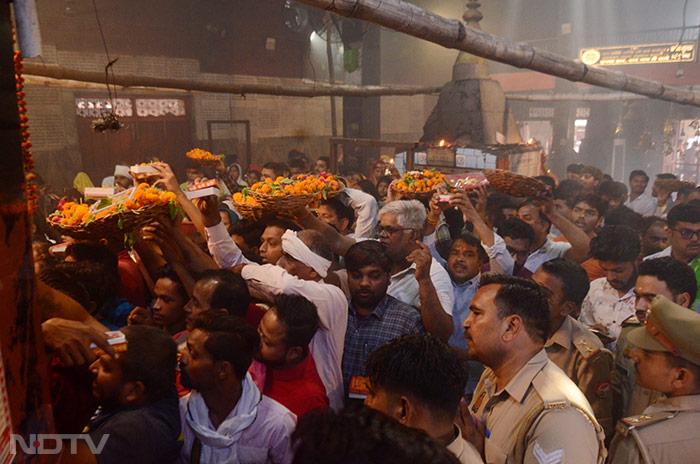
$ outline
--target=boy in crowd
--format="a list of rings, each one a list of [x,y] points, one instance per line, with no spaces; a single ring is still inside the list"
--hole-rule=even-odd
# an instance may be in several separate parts
[[[605,276],[591,282],[590,289],[583,302],[581,309],[580,321],[590,328],[595,330],[603,342],[613,351],[615,350],[615,341],[620,333],[622,322],[634,314],[634,287],[637,276],[637,267],[641,261],[639,236],[635,231],[626,226],[606,226],[591,241],[591,256],[597,260]]]
[[[129,462],[152,463],[172,462],[176,459],[179,447],[180,421],[178,414],[174,380],[177,351],[175,343],[165,331],[145,326],[130,326],[121,329],[126,338],[126,349],[113,355],[103,354],[89,367],[95,376],[93,384],[93,394],[101,405],[84,430],[94,445],[105,443],[100,453],[95,455],[83,440],[78,441],[77,454],[65,452],[71,447],[65,446],[61,462],[74,463],[97,463],[101,464]]]
[[[477,449],[463,438],[458,427],[454,424],[466,383],[466,375],[455,353],[435,336],[425,334],[401,337],[383,346],[372,354],[367,362],[368,384],[369,393],[365,401],[366,405],[396,419],[401,424],[424,431],[436,441],[452,452],[461,463],[477,463],[482,461]]]

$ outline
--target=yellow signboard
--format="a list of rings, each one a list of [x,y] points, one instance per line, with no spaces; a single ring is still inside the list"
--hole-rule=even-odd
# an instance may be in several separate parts
[[[581,49],[579,55],[582,62],[588,65],[605,66],[639,64],[650,64],[684,62],[688,62],[695,61],[696,47],[696,42],[686,42],[680,43],[675,42],[671,43],[632,45],[623,46],[601,47]]]

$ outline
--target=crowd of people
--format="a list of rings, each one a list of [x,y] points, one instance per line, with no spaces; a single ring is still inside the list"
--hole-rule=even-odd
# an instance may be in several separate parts
[[[43,340],[50,355],[51,392],[57,432],[89,434],[94,444],[108,436],[99,454],[80,441],[75,454],[65,452],[61,462],[226,463],[448,463],[590,463],[685,463],[700,455],[700,317],[697,311],[700,276],[700,188],[670,192],[653,183],[644,171],[632,171],[628,188],[592,166],[569,165],[565,179],[539,176],[549,189],[534,198],[514,198],[487,187],[450,190],[448,202],[436,193],[429,201],[403,198],[391,186],[398,176],[390,163],[376,161],[368,174],[347,175],[343,194],[318,204],[251,221],[237,214],[230,195],[261,179],[330,170],[330,161],[322,156],[312,166],[306,154],[292,151],[287,163],[271,162],[258,169],[220,162],[212,170],[191,164],[182,185],[166,163],[155,164],[154,184],[175,194],[183,213],[159,219],[134,232],[132,249],[115,239],[80,241],[58,236],[38,219],[35,226],[34,257]],[[183,190],[206,177],[218,177],[222,183],[221,195],[188,200]],[[126,190],[136,181],[122,165],[102,183]],[[49,210],[59,198],[45,194],[41,201]],[[91,181],[79,175],[74,196]]]

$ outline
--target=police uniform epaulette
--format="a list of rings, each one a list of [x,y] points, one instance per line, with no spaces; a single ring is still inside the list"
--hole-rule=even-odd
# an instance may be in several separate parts
[[[601,350],[592,340],[588,340],[584,334],[579,334],[574,338],[573,343],[574,345],[581,354],[585,360],[589,360],[593,358],[599,354]]]
[[[623,321],[621,325],[623,327],[631,325],[642,325],[636,316],[637,315],[632,315]]]
[[[650,414],[643,414],[627,417],[620,420],[616,426],[617,432],[626,437],[631,430],[645,427],[674,417],[677,413],[673,412],[664,411]]]

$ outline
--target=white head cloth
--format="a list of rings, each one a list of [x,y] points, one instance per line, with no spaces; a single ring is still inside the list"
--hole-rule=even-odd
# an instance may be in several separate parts
[[[299,261],[315,270],[323,279],[325,277],[332,262],[324,258],[311,251],[305,243],[297,237],[296,231],[286,230],[282,237],[282,245],[283,251],[287,253]]]
[[[119,176],[130,177],[129,167],[128,166],[120,165],[115,165],[114,176]]]

